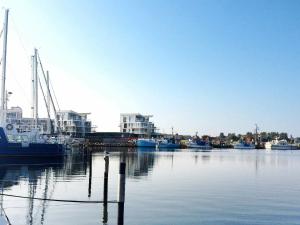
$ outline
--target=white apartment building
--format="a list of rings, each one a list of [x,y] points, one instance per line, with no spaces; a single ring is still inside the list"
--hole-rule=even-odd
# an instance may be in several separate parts
[[[155,134],[156,129],[153,122],[150,122],[150,118],[154,116],[150,115],[144,115],[137,113],[125,113],[120,115],[120,132],[127,133],[132,133],[137,134],[143,137],[151,136],[151,135]]]
[[[58,125],[60,128],[60,130],[63,134],[70,135],[73,137],[84,137],[86,133],[91,133],[91,121],[88,120],[87,117],[90,113],[78,113],[71,110],[63,110],[65,111],[61,111],[57,112],[57,117]]]
[[[70,135],[74,137],[84,137],[86,133],[91,133],[91,122],[87,118],[88,113],[78,113],[71,110],[67,110],[65,111],[61,111],[57,112],[57,120],[59,129],[62,134]],[[6,110],[6,122],[12,125],[21,132],[26,132],[31,130],[36,127],[34,118],[23,118],[22,108],[18,107],[12,107]],[[38,124],[37,126],[41,134],[53,134],[56,129],[57,132],[58,128],[55,125],[54,120],[47,118],[38,118]]]
[[[32,118],[23,118],[23,112],[21,107],[10,107],[12,108],[6,110],[6,120],[7,124],[12,124],[15,128],[21,132],[28,132],[35,128],[35,120]],[[53,131],[53,121],[50,120],[52,119],[46,118],[38,118],[38,123],[37,127],[42,134],[51,134]]]

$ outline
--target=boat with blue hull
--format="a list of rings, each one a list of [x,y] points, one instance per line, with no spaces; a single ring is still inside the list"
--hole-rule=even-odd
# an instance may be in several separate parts
[[[234,149],[246,150],[250,150],[255,149],[255,145],[251,143],[248,143],[244,141],[241,141],[235,144],[234,145]]]
[[[180,148],[180,144],[174,143],[176,142],[172,140],[168,140],[164,139],[165,140],[159,140],[158,143],[158,148],[174,148],[172,149]]]
[[[187,148],[197,149],[204,150],[212,150],[212,146],[207,142],[201,140],[198,140],[194,141],[189,141],[187,144]]]
[[[149,139],[139,138],[138,140],[137,138],[136,145],[138,147],[151,147],[155,148],[157,143],[156,142],[154,139]]]
[[[158,148],[172,148],[177,149],[175,148],[180,148],[180,145],[179,144],[171,143],[160,143],[158,146]]]
[[[65,155],[64,146],[61,144],[39,143],[27,143],[25,144],[21,142],[20,143],[14,142],[9,142],[3,128],[1,126],[0,129],[0,157],[2,156],[27,157],[25,156],[32,157],[34,156],[39,157],[60,157]]]

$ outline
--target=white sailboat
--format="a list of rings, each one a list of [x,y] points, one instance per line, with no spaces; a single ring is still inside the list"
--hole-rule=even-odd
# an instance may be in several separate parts
[[[7,111],[6,106],[7,106],[6,89],[5,83],[6,79],[6,62],[7,44],[8,22],[8,14],[10,10],[6,9],[5,14],[4,26],[3,31],[3,44],[2,67],[1,89],[0,122],[0,156],[22,156],[51,157],[63,156],[65,154],[64,150],[64,146],[61,144],[51,144],[46,142],[39,133],[38,126],[38,112],[37,101],[38,85],[37,62],[37,50],[35,50],[33,69],[35,92],[34,100],[35,100],[34,110],[35,128],[28,132],[20,132],[15,128],[13,124],[7,123],[6,118]]]

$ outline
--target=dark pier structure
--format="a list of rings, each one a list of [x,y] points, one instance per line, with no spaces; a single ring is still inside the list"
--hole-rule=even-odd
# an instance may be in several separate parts
[[[89,147],[134,147],[134,143],[138,136],[137,134],[128,133],[112,132],[94,132],[96,133],[92,133],[86,134],[85,140],[86,138],[86,145]]]

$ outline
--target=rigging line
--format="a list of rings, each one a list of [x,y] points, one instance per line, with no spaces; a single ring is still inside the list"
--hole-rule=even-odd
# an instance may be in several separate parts
[[[3,212],[7,222],[8,222],[8,225],[12,225],[3,207],[1,207],[1,209]]]
[[[42,91],[43,96],[47,110],[48,117],[50,120],[50,113],[48,109],[49,109],[48,104],[47,106],[47,101],[45,96],[44,91],[42,87],[42,85],[39,77],[38,75],[38,79],[41,91]]]
[[[1,204],[1,209],[6,219],[6,222],[8,222],[8,225],[12,225],[3,207],[3,204]],[[3,188],[1,193],[2,194],[3,194]],[[3,203],[3,198],[2,201]],[[2,196],[2,197],[3,197],[4,196]]]
[[[24,89],[17,79],[16,78],[14,74],[14,73],[9,74],[11,75],[11,76],[17,84],[23,93],[23,97],[24,96],[26,100],[29,105],[31,104],[31,102],[28,97]],[[9,68],[12,72],[13,70],[9,63],[7,63],[8,70]],[[2,58],[1,61],[2,63]]]
[[[53,92],[56,103],[59,110],[60,112],[60,107],[58,103],[58,102],[54,89],[50,78],[49,77],[49,81],[52,91]]]
[[[31,55],[29,54],[28,53],[28,52],[25,46],[23,41],[22,40],[19,30],[17,27],[15,22],[14,19],[13,15],[10,15],[11,20],[13,25],[13,27],[15,30],[18,37],[20,43],[26,55]],[[30,65],[31,62],[30,61],[31,60],[27,58],[27,59],[29,62]]]
[[[54,102],[52,96],[52,95],[49,88],[47,86],[47,89],[49,93],[50,99],[52,104],[55,117],[54,117],[58,132],[60,135],[61,131],[60,126],[58,124],[57,117],[57,113]],[[47,84],[47,81],[43,67],[39,54],[38,53],[38,58],[40,66],[41,69],[43,74],[44,80]]]
[[[87,203],[91,204],[100,203],[104,203],[104,201],[94,200],[95,201],[91,200],[87,201],[85,200],[75,200],[59,199],[42,198],[36,197],[31,197],[25,196],[15,195],[0,193],[0,195],[6,196],[9,197],[19,198],[26,199],[39,200],[46,201],[63,202],[80,203]],[[115,201],[111,200],[112,201],[107,201],[107,203],[118,203],[118,201],[114,200]]]

